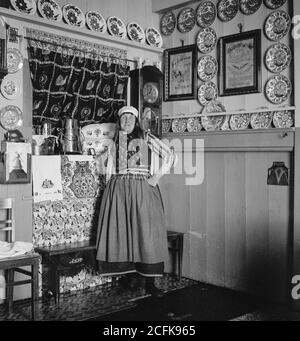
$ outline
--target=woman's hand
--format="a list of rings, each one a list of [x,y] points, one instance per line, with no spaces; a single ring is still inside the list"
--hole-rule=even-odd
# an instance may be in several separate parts
[[[147,181],[150,186],[155,187],[157,186],[158,182],[157,178],[156,180],[154,176],[152,176],[148,178]]]

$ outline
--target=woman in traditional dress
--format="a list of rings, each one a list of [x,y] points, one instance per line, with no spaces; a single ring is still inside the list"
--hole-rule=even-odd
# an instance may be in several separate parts
[[[133,107],[126,106],[119,110],[117,127],[113,146],[108,149],[107,160],[103,162],[104,158],[100,156],[101,171],[105,171],[107,183],[103,196],[100,210],[97,235],[97,258],[101,274],[110,276],[135,273],[142,275],[145,279],[145,290],[153,296],[161,296],[161,291],[154,285],[154,278],[164,274],[164,263],[167,257],[167,234],[162,197],[158,185],[159,179],[168,172],[174,163],[175,156],[172,150],[161,141],[150,133],[143,131],[140,127],[137,110]]]

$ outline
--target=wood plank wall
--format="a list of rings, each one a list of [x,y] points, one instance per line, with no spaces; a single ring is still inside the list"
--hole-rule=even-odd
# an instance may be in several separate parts
[[[290,198],[291,192],[290,186],[267,186],[267,178],[268,170],[276,160],[284,162],[287,167],[291,168],[291,152],[287,150],[270,152],[266,151],[230,151],[206,151],[204,157],[204,167],[205,171],[204,182],[200,185],[188,187],[185,183],[186,176],[173,174],[165,176],[160,184],[165,203],[169,229],[185,232],[183,271],[184,276],[215,285],[250,293],[254,295],[280,302],[286,302],[288,295],[288,278],[290,266],[288,263],[291,250],[288,244],[290,240],[291,226]],[[190,161],[195,159],[195,151],[190,156]],[[214,138],[207,135],[205,141]]]

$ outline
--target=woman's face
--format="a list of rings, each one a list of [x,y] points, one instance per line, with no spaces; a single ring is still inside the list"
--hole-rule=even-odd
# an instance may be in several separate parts
[[[130,134],[133,130],[135,125],[136,117],[131,113],[124,113],[120,118],[120,124],[121,130],[128,134]]]

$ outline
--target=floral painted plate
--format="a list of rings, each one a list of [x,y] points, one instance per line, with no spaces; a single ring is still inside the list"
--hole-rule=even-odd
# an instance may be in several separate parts
[[[275,104],[280,104],[286,101],[290,96],[292,92],[292,86],[291,81],[285,76],[281,75],[277,75],[268,80],[268,81],[266,85],[266,93],[267,99],[271,102]]]
[[[46,19],[49,20],[59,22],[62,20],[62,11],[60,6],[53,0],[38,0],[37,7],[38,5],[38,10],[41,16]]]
[[[224,106],[220,101],[216,100],[212,100],[205,106],[203,112],[203,116],[201,116],[201,121],[203,128],[207,131],[216,131],[224,129],[226,122],[226,115],[219,115],[207,116],[207,114],[217,113],[222,112],[226,112],[226,110]],[[228,126],[228,121],[227,124]]]
[[[185,8],[179,12],[177,23],[178,30],[182,33],[186,33],[191,31],[195,26],[196,22],[196,13],[194,9],[190,7],[189,8]]]
[[[211,26],[214,22],[216,18],[217,12],[216,8],[213,2],[211,1],[203,1],[198,7],[196,11],[197,21],[197,23],[200,27],[205,28]]]
[[[285,4],[287,0],[264,0],[265,6],[271,9],[277,9]]]
[[[277,128],[290,128],[294,126],[294,116],[292,112],[285,110],[287,111],[278,111],[274,112],[273,117],[273,123],[276,129]]]
[[[181,118],[177,119],[174,119],[172,122],[172,131],[175,133],[182,133],[186,130],[187,126],[187,119]]]
[[[130,40],[135,41],[141,43],[145,43],[145,35],[144,31],[140,25],[134,22],[127,24],[127,32],[130,39]]]
[[[23,123],[22,111],[16,106],[10,105],[8,105],[0,110],[0,123],[2,127],[6,130],[14,130],[21,127]]]
[[[248,128],[250,121],[250,115],[248,114],[237,114],[235,115],[231,115],[229,122],[229,127],[230,125],[231,130],[244,130]]]
[[[262,112],[260,113],[255,113],[251,114],[250,123],[252,129],[266,129],[270,128],[273,118],[273,112]]]
[[[220,0],[218,3],[217,8],[218,12],[218,16],[220,20],[226,22],[230,21],[237,15],[239,7],[239,1],[237,0]]]
[[[169,11],[162,16],[160,22],[160,30],[163,35],[167,36],[171,35],[174,31],[176,27],[176,18],[175,14],[171,11]]]
[[[153,27],[148,27],[146,30],[146,40],[149,45],[154,47],[161,48],[163,44],[163,41],[161,36],[159,32]]]
[[[3,96],[7,99],[11,100],[16,98],[19,93],[19,88],[17,84],[12,80],[7,77],[3,79],[1,85],[1,92]]]
[[[171,119],[163,119],[162,122],[162,133],[167,133],[169,132],[171,127],[172,121]]]
[[[240,0],[240,9],[243,14],[247,15],[251,15],[258,11],[262,4],[262,0]]]
[[[276,41],[280,40],[287,35],[290,29],[291,25],[291,19],[288,13],[284,11],[280,10],[276,11],[275,11],[269,15],[266,21],[265,26],[265,33],[268,39],[272,41]]]
[[[36,1],[34,0],[10,0],[10,2],[12,6],[16,11],[27,14],[32,15],[34,15],[36,12],[37,7],[36,5]]]
[[[16,48],[9,48],[7,51],[7,63],[8,73],[15,73],[23,68],[23,56],[21,52]]]
[[[225,118],[224,122],[221,127],[221,131],[229,131],[230,129],[229,120],[230,122],[230,115],[226,115]]]
[[[204,83],[199,87],[198,92],[198,99],[201,105],[205,106],[211,101],[216,99],[218,94],[218,90],[216,84],[210,81],[205,83]]]
[[[200,132],[202,129],[201,121],[200,117],[192,117],[187,120],[187,131],[190,132]]]
[[[267,50],[265,58],[265,62],[268,69],[270,71],[274,73],[280,73],[284,70],[290,65],[292,58],[292,56],[290,48],[286,45],[282,43],[278,43],[273,45]]]
[[[81,27],[81,28],[85,26],[85,16],[81,9],[75,5],[69,4],[68,4],[63,7],[63,17],[67,24],[68,24],[72,26]]]
[[[198,65],[198,75],[200,79],[206,82],[206,81],[210,81],[217,73],[218,69],[218,65],[217,60],[213,57],[209,55],[210,56],[205,56],[200,59]]]
[[[108,18],[107,21],[108,32],[112,35],[119,38],[124,39],[126,38],[127,31],[124,22],[119,18],[115,16],[112,16]]]
[[[225,116],[223,115],[217,115],[213,116],[201,116],[201,123],[205,131],[220,131],[225,121]]]
[[[217,37],[216,33],[211,27],[207,27],[199,32],[197,36],[197,46],[200,52],[204,54],[205,54],[212,52],[215,48],[217,43]]]
[[[86,23],[88,28],[93,31],[102,33],[106,33],[107,31],[107,25],[105,20],[101,14],[99,12],[95,11],[88,11],[86,14]]]

